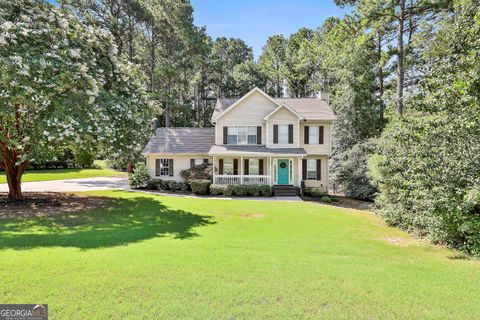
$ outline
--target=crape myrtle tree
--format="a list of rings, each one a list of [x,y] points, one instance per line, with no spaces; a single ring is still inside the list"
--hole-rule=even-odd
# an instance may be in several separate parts
[[[77,18],[47,3],[27,0],[0,0],[0,165],[5,170],[11,199],[22,199],[21,178],[30,162],[52,159],[62,148],[102,152],[113,160],[136,161],[150,132],[151,112],[139,75],[133,65],[121,61],[118,57],[112,35],[106,31],[83,25]]]

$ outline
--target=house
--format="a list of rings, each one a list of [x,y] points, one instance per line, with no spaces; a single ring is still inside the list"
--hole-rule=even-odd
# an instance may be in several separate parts
[[[296,189],[304,182],[306,187],[324,190],[328,189],[328,160],[331,153],[331,123],[337,118],[325,99],[317,98],[273,98],[256,87],[240,99],[218,99],[212,118],[213,128],[158,128],[155,135],[150,140],[143,151],[151,178],[181,181],[180,171],[202,163],[212,163],[214,169],[213,184],[264,184]]]

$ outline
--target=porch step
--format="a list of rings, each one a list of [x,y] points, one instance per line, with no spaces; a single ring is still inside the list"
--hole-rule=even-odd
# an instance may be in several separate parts
[[[274,185],[273,187],[274,195],[277,196],[295,196],[299,194],[299,188],[295,186],[291,185]]]

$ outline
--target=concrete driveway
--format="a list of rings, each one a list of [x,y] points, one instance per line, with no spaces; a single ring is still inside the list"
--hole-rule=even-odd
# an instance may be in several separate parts
[[[128,189],[128,182],[126,178],[104,177],[96,177],[92,178],[73,179],[65,180],[57,180],[33,182],[26,182],[22,183],[22,191],[27,192],[77,192],[97,190],[115,190]],[[0,185],[0,192],[8,192],[8,185],[5,183]]]

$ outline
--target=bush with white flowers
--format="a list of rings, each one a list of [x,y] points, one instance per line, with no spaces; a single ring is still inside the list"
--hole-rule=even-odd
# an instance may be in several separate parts
[[[39,161],[51,159],[59,149],[70,147],[101,152],[116,161],[136,161],[151,131],[150,127],[153,111],[148,103],[138,68],[121,60],[115,54],[117,49],[109,32],[82,24],[76,17],[47,3],[30,0],[0,0],[0,166],[5,169],[10,189],[10,198],[21,198],[20,177],[32,159]]]

